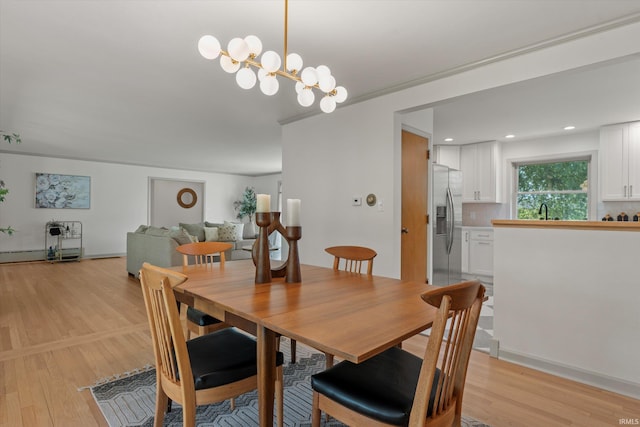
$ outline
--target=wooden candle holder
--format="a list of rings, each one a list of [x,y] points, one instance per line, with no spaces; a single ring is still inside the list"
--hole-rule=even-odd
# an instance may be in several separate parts
[[[285,282],[290,283],[297,283],[301,282],[301,275],[297,240],[298,241],[301,237],[301,226],[288,226],[284,235],[289,245],[289,252],[286,266],[286,271]]]
[[[256,223],[259,227],[259,231],[258,238],[255,244],[256,253],[254,261],[256,265],[255,284],[270,283],[272,278],[270,265],[269,242],[268,240],[269,232],[268,228],[271,223],[271,212],[256,212]]]
[[[252,250],[252,256],[254,264],[256,267],[256,283],[267,283],[259,280],[264,280],[264,272],[260,270],[260,279],[258,279],[259,265],[267,265],[270,270],[269,281],[274,277],[284,277],[286,283],[297,283],[301,282],[301,278],[298,246],[297,242],[301,237],[301,227],[289,227],[285,228],[280,221],[280,212],[271,212],[269,213],[261,213],[265,216],[270,214],[270,218],[269,223],[265,226],[261,226],[265,219],[259,220],[258,216],[260,213],[256,213],[256,222],[260,227],[258,238],[254,244]],[[268,239],[269,235],[277,230],[288,243],[289,249],[287,261],[274,268],[270,267]],[[264,246],[263,241],[267,242],[266,249],[267,255],[267,259],[265,264],[263,250],[259,249]],[[264,233],[263,228],[266,229],[266,237],[261,237]]]

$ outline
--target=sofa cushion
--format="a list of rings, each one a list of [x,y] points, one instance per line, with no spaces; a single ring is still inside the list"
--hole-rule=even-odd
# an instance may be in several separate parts
[[[205,228],[206,227],[214,227],[219,228],[223,226],[225,224],[221,223],[213,223],[206,221],[204,223]]]
[[[218,241],[219,239],[219,232],[218,227],[206,227],[205,225],[204,229],[205,233],[205,241]]]
[[[146,233],[146,232],[149,227],[150,226],[144,225],[140,225],[135,231],[135,233]]]
[[[185,230],[189,234],[196,237],[200,241],[205,241],[204,224],[203,222],[199,223],[191,224],[183,223],[179,223],[179,226]]]
[[[244,224],[238,223],[232,223],[225,221],[222,227],[219,228],[218,233],[220,241],[237,241],[242,239]]]
[[[145,234],[155,236],[164,237],[168,236],[169,231],[168,229],[163,227],[149,226],[144,233]]]

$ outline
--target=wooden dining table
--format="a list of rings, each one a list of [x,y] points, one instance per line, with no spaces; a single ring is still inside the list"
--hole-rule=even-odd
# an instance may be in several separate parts
[[[212,267],[190,266],[172,268],[187,275],[189,279],[174,290],[177,299],[256,336],[258,353],[258,397],[260,426],[272,426],[275,378],[276,335],[281,334],[341,359],[359,363],[430,327],[434,319],[435,309],[421,300],[420,295],[432,287],[426,284],[335,270],[329,268],[307,265],[301,265],[302,283],[285,283],[283,278],[274,278],[270,283],[254,284],[255,268],[251,260],[239,260]]]

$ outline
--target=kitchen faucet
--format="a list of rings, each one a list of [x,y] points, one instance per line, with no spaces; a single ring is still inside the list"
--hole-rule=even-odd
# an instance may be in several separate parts
[[[545,220],[548,220],[548,207],[546,203],[542,203],[540,206],[539,213],[539,215],[542,215],[542,210],[544,206],[545,212]],[[541,217],[540,219],[542,219]]]

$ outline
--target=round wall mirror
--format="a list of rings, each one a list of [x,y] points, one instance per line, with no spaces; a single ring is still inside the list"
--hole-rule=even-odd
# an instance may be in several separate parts
[[[191,208],[196,204],[197,200],[197,196],[194,190],[187,188],[183,188],[178,192],[177,197],[177,201],[180,206],[184,208]]]

